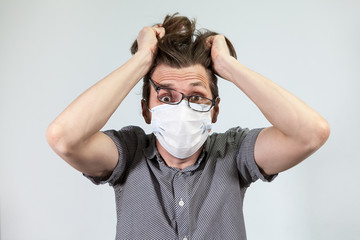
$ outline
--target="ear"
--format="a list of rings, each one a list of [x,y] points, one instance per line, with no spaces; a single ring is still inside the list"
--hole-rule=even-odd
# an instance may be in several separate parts
[[[216,123],[218,114],[219,114],[219,108],[220,98],[217,98],[216,102],[212,111],[212,123]]]
[[[143,98],[141,101],[142,113],[142,115],[146,123],[149,124],[151,123],[150,109],[149,111],[146,101]]]

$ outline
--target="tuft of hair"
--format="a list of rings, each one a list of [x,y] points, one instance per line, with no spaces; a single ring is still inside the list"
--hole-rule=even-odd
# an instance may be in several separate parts
[[[218,35],[218,33],[205,29],[199,30],[196,29],[196,19],[191,20],[184,16],[179,16],[177,12],[176,14],[166,16],[162,24],[156,24],[153,26],[160,25],[165,28],[165,36],[158,40],[158,51],[154,61],[154,66],[164,63],[172,67],[186,67],[195,64],[201,64],[207,69],[211,69],[212,65],[211,56],[211,49],[206,44],[206,39],[211,36]],[[231,42],[225,37],[229,50],[231,55],[236,58],[236,52]],[[137,41],[135,40],[130,50],[132,54],[136,53],[138,49]]]
[[[196,27],[196,19],[191,20],[185,16],[181,16],[177,13],[174,14],[166,16],[162,24],[156,24],[153,26],[160,25],[165,28],[165,34],[162,38],[158,39],[158,47],[152,68],[144,78],[143,93],[143,98],[147,101],[149,98],[149,80],[155,68],[160,64],[165,64],[171,67],[179,68],[186,67],[197,64],[201,65],[208,71],[210,79],[210,85],[213,96],[218,96],[217,79],[212,65],[211,50],[206,43],[206,39],[211,36],[218,35],[218,33],[205,29],[197,30]],[[236,52],[231,42],[225,37],[226,42],[229,49],[230,55],[236,58]],[[139,48],[136,39],[130,49],[131,53],[135,54]]]

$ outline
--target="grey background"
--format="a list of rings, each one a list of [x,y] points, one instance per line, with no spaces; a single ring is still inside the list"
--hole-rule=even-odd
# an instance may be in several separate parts
[[[113,189],[107,186],[95,186],[59,158],[48,146],[45,139],[45,132],[48,125],[75,97],[130,58],[129,47],[143,26],[161,22],[166,13],[179,12],[184,15],[197,18],[199,26],[223,33],[234,43],[240,62],[274,81],[299,97],[325,117],[331,125],[331,137],[323,148],[298,166],[282,174],[271,184],[257,182],[248,189],[244,207],[248,239],[360,239],[360,175],[359,135],[360,111],[359,103],[360,47],[360,2],[347,0],[268,1],[264,0],[246,1],[170,1],[160,0],[148,1],[42,0],[0,0],[0,147],[0,222],[1,240],[78,239],[114,239],[116,222]],[[270,125],[257,108],[233,84],[220,79],[219,83],[221,102],[219,119],[213,130],[219,132],[238,125],[251,128]],[[149,131],[140,114],[141,84],[137,84],[105,127],[117,129],[129,124],[142,126]]]

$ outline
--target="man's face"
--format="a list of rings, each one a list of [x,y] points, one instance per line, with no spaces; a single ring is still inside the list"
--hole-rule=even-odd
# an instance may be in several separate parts
[[[213,99],[210,87],[208,74],[203,66],[199,65],[193,65],[189,67],[181,68],[173,68],[164,64],[160,64],[162,65],[157,66],[151,78],[157,86],[171,88],[183,93],[186,95],[198,95]],[[153,87],[150,87],[149,109],[151,109],[156,106],[164,104],[158,100],[156,92]],[[143,114],[146,122],[149,123],[151,120],[151,113],[148,109],[144,109],[144,103],[143,106]],[[218,102],[212,110],[212,121],[215,123],[218,112]]]

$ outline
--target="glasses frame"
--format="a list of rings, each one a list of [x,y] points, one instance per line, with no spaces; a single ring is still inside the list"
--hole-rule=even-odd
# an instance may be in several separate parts
[[[175,89],[164,87],[157,86],[154,81],[150,78],[149,77],[149,82],[150,82],[154,89],[157,93],[157,99],[161,102],[171,105],[177,105],[181,103],[183,99],[187,99],[187,104],[189,108],[195,111],[200,112],[209,112],[215,105],[218,98],[218,96],[214,97],[216,98],[210,99],[202,96],[196,95],[186,95],[183,93]],[[181,100],[179,102],[175,103],[171,103],[163,101],[158,97],[158,94],[161,89],[163,89],[175,91],[181,94],[182,96]],[[192,96],[197,96],[208,100],[212,102],[211,106],[210,106],[209,110],[205,111],[203,111],[197,110],[191,107],[190,104],[189,98],[194,97]]]

